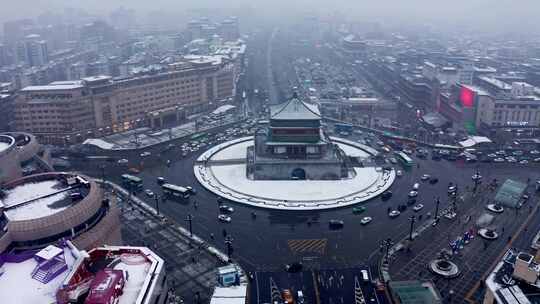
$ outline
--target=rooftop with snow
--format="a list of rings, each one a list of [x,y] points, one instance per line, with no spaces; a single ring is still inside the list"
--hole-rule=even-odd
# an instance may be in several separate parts
[[[50,245],[40,250],[31,250],[16,254],[6,253],[0,255],[0,298],[2,303],[32,304],[37,303],[82,303],[95,304],[99,303],[138,304],[154,303],[156,292],[161,293],[161,281],[163,277],[163,260],[146,247],[128,247],[124,246],[95,248],[87,252],[78,250],[70,241],[62,241],[55,245]]]
[[[144,304],[153,303],[163,287],[164,277],[164,261],[147,247],[106,246],[90,250],[87,255],[83,256],[75,262],[73,268],[65,278],[57,293],[57,299],[60,304],[75,303],[86,303],[90,304],[105,303],[130,304]]]
[[[3,190],[0,190],[0,204],[6,217],[10,220],[18,221],[35,219],[51,215],[60,212],[82,200],[88,194],[89,188],[89,183],[83,177],[76,175],[61,174],[55,175],[48,174],[46,175],[36,175],[7,184]]]
[[[0,135],[0,152],[2,152],[6,150],[15,143],[15,141],[13,137],[5,135]]]
[[[68,276],[68,269],[72,268],[79,253],[77,249],[66,244],[63,246],[57,246],[51,245],[39,251],[29,251],[18,254],[5,253],[0,255],[0,298],[2,303],[18,303],[22,304],[45,303],[56,303],[56,293],[63,281]]]

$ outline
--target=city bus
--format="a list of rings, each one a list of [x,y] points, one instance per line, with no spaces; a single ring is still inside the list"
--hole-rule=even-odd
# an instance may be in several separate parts
[[[405,153],[401,151],[397,152],[395,154],[398,159],[402,164],[405,168],[412,167],[412,166],[414,163],[412,159]]]
[[[120,177],[122,178],[122,183],[126,186],[133,190],[139,190],[143,188],[143,180],[140,178],[139,177],[127,174],[124,174]]]
[[[165,196],[185,199],[189,198],[189,197],[192,192],[192,191],[191,187],[182,187],[177,185],[166,183],[161,186],[163,192]]]
[[[342,123],[338,123],[334,124],[334,129],[335,133],[346,133],[351,134],[353,130],[353,126],[352,124]]]
[[[190,140],[195,141],[195,140],[200,141],[207,138],[208,134],[204,133],[196,133],[198,134],[193,134],[190,138]]]

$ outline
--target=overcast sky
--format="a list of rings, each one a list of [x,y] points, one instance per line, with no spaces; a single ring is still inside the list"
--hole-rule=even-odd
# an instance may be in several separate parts
[[[540,31],[538,14],[540,10],[540,0],[388,0],[250,0],[0,0],[2,3],[0,13],[0,22],[16,18],[33,17],[42,12],[47,11],[62,10],[65,6],[82,8],[91,12],[106,13],[121,6],[135,9],[141,16],[150,11],[162,10],[170,13],[175,12],[184,12],[189,8],[201,8],[205,7],[218,8],[231,8],[236,9],[249,4],[258,14],[262,14],[272,17],[278,17],[286,15],[290,17],[302,11],[314,11],[322,13],[340,10],[352,16],[367,18],[394,18],[417,23],[427,21],[432,22],[438,20],[442,23],[463,25],[468,24],[474,27],[479,25],[486,29],[492,28],[503,29],[509,27],[527,32]]]

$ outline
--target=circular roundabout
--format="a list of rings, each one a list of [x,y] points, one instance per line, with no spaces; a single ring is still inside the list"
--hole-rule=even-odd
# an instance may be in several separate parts
[[[391,186],[395,179],[395,170],[374,166],[365,166],[361,162],[353,165],[347,178],[324,180],[319,179],[315,180],[293,178],[305,174],[297,169],[292,170],[291,179],[287,180],[256,180],[250,177],[247,171],[248,155],[248,147],[252,146],[254,141],[253,137],[244,137],[220,144],[204,152],[197,160],[194,166],[194,173],[200,184],[208,190],[221,197],[239,203],[265,208],[289,210],[308,210],[336,208],[360,203],[376,197],[381,194]],[[373,148],[344,139],[332,137],[331,140],[350,158],[362,160],[368,160],[374,157],[377,153]]]

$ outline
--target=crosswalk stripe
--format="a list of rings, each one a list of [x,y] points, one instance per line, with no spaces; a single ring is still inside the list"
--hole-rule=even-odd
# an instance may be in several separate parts
[[[355,296],[355,304],[365,304],[365,299],[363,295],[361,287],[357,276],[355,276],[355,286],[354,290]]]
[[[327,243],[327,239],[298,239],[294,240],[288,240],[288,245],[290,250],[297,253],[302,252],[317,252],[321,254],[324,254],[326,247]]]

